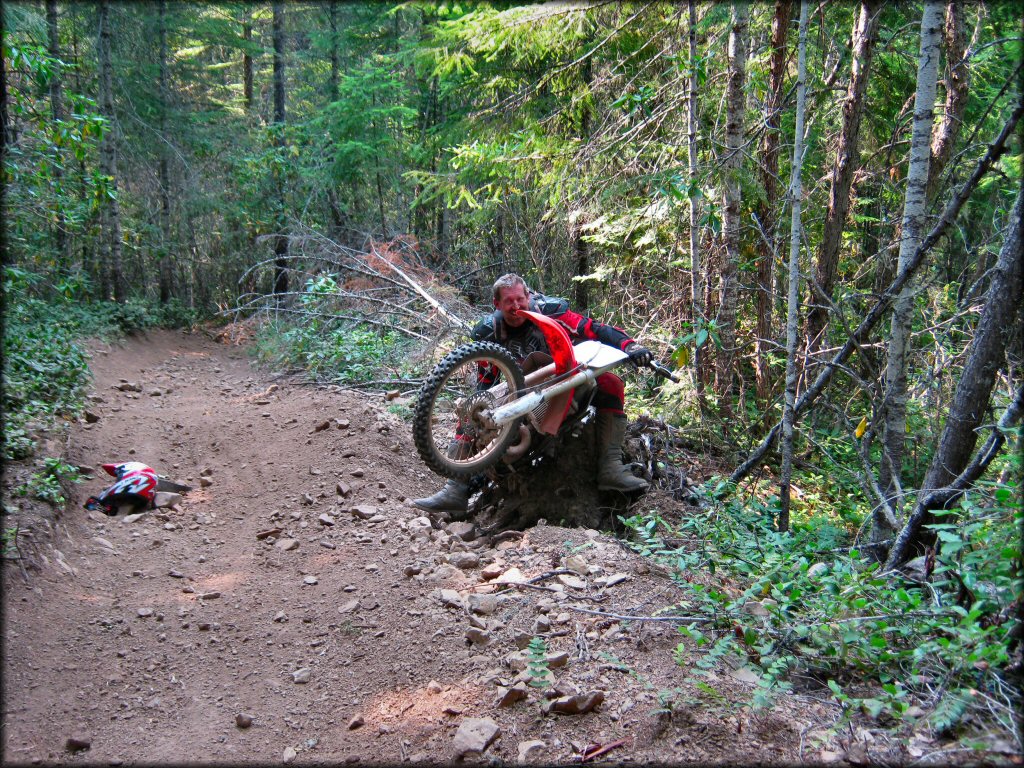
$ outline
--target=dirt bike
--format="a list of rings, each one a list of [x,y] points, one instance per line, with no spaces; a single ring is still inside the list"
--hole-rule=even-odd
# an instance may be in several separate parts
[[[413,437],[419,456],[434,472],[447,478],[465,480],[500,465],[511,465],[535,453],[549,439],[568,430],[577,430],[595,413],[590,401],[596,391],[596,378],[631,360],[626,353],[597,341],[584,341],[574,345],[561,323],[534,311],[519,312],[540,327],[551,353],[540,360],[536,352],[521,365],[503,346],[490,342],[475,342],[458,347],[443,358],[425,380],[418,394],[413,419]],[[653,361],[647,366],[660,376],[678,382],[671,370]],[[497,374],[494,385],[484,389],[479,384],[482,368]]]

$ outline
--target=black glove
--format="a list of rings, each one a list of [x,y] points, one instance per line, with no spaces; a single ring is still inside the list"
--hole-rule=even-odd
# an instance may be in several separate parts
[[[646,366],[650,364],[653,358],[652,352],[646,348],[635,342],[630,342],[623,351],[630,357],[630,359],[636,366]]]

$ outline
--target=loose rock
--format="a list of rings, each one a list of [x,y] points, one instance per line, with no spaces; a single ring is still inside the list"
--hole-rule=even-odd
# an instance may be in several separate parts
[[[449,533],[453,536],[457,536],[464,541],[473,541],[476,537],[476,529],[473,523],[465,521],[449,523],[446,527]]]
[[[91,749],[91,738],[86,736],[76,735],[67,738],[65,745],[65,747],[68,751],[75,752]]]
[[[494,705],[497,708],[502,708],[509,707],[518,702],[528,698],[528,688],[525,683],[520,682],[508,688],[499,686],[498,695]]]
[[[453,565],[462,570],[470,570],[478,567],[480,563],[480,557],[476,553],[468,552],[460,552],[451,556],[450,560]]]
[[[377,507],[372,505],[360,504],[351,508],[351,514],[355,517],[360,519],[367,520],[373,517],[377,514]]]
[[[460,608],[460,609],[464,608],[462,597],[458,591],[450,589],[441,589],[439,595],[441,603],[446,606]]]
[[[595,690],[585,693],[562,697],[542,703],[542,711],[546,714],[554,712],[560,714],[582,714],[593,710],[604,701],[605,693],[599,690]]]
[[[354,610],[359,607],[359,599],[354,599],[346,602],[346,603],[339,607],[338,612],[341,613],[348,613]]]
[[[483,615],[491,615],[498,609],[499,603],[499,599],[497,596],[490,594],[471,593],[468,597],[468,606],[471,612]]]
[[[469,718],[461,723],[453,741],[453,756],[456,760],[460,760],[470,753],[483,753],[501,733],[500,727],[492,720],[488,718]]]
[[[518,746],[517,764],[524,764],[534,756],[539,751],[546,748],[547,744],[543,741],[539,740],[528,740],[530,741],[521,742]]]
[[[491,643],[492,639],[490,632],[474,627],[466,631],[466,638],[475,645],[482,647],[486,647]]]

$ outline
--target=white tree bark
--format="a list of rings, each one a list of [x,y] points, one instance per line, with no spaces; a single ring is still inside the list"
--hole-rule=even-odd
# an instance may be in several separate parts
[[[926,0],[922,17],[919,60],[904,212],[902,220],[897,272],[902,272],[920,244],[924,230],[926,209],[926,193],[943,17],[943,4],[938,0]],[[916,283],[910,282],[901,291],[894,304],[889,337],[882,410],[883,418],[883,453],[880,471],[880,484],[893,509],[899,510],[902,495],[900,471],[905,451],[908,359],[914,302],[919,289]],[[890,537],[893,532],[883,514],[875,513],[873,523],[872,542],[876,544]]]
[[[790,195],[792,210],[788,279],[787,348],[785,398],[782,427],[782,462],[780,486],[780,510],[777,526],[780,531],[788,530],[789,520],[797,380],[797,351],[799,304],[799,259],[801,235],[802,171],[806,93],[806,59],[808,12],[808,0],[801,0],[799,27],[797,95],[791,184]]]
[[[988,412],[998,373],[1006,358],[1006,350],[1012,338],[1024,329],[1024,253],[1021,230],[1024,192],[1019,192],[1007,223],[1006,234],[984,303],[984,309],[976,327],[941,438],[925,480],[917,496],[914,510],[889,552],[886,568],[893,568],[927,547],[935,545],[935,533],[926,527],[932,520],[931,510],[942,508],[960,496],[956,492],[967,488],[979,478],[991,459],[983,460],[1002,445],[1003,431],[1008,431],[1019,417],[1021,388],[993,435],[999,443],[989,441],[973,463],[971,455]]]

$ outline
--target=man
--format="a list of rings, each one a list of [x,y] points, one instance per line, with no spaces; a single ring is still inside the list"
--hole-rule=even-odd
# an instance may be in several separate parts
[[[496,311],[476,324],[472,332],[473,341],[488,341],[500,344],[521,362],[534,352],[548,352],[544,337],[537,325],[517,313],[527,309],[561,321],[573,341],[596,340],[626,352],[637,365],[645,365],[651,361],[653,353],[636,342],[620,329],[593,320],[570,310],[567,300],[532,294],[522,277],[510,273],[499,278],[493,285],[493,301]],[[596,424],[599,452],[598,489],[628,492],[647,489],[647,481],[634,476],[622,462],[622,447],[627,421],[624,411],[624,385],[620,377],[606,372],[596,379],[597,391],[592,399],[597,412]],[[468,483],[449,479],[442,489],[430,497],[414,500],[416,506],[429,511],[463,512],[467,510],[470,491]],[[492,384],[485,371],[481,383],[482,387]]]

